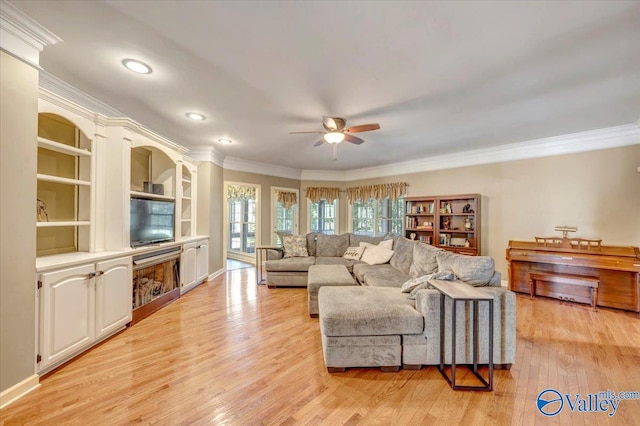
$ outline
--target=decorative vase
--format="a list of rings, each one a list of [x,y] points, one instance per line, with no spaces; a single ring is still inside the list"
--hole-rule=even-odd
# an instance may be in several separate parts
[[[464,222],[464,228],[467,230],[472,230],[473,228],[473,224],[471,220],[471,218],[467,217]]]

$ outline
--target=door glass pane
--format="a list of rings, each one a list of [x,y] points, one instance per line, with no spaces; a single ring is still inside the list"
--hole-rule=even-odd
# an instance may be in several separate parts
[[[242,253],[251,254],[255,253],[256,211],[256,200],[254,196],[250,198],[240,198],[228,199],[229,225],[229,237],[228,250]]]

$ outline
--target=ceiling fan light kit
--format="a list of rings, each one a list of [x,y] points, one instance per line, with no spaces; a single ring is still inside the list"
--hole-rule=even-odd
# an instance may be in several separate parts
[[[331,144],[337,144],[341,142],[345,139],[345,134],[341,132],[327,132],[329,133],[325,133],[324,137],[325,141]]]

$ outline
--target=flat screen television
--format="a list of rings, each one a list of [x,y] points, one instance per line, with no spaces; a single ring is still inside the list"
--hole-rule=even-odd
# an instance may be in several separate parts
[[[136,247],[163,242],[174,241],[174,228],[175,202],[137,198],[131,198],[130,203],[130,241],[131,247]]]

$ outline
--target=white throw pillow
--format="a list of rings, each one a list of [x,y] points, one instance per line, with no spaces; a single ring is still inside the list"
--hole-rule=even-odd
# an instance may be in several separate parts
[[[364,251],[365,251],[365,247],[348,247],[343,256],[343,258],[350,260],[360,260]]]
[[[359,243],[360,247],[368,247],[372,246],[379,247],[383,247],[389,250],[392,250],[393,246],[393,241],[392,239],[388,239],[386,240],[382,240],[379,244],[375,245],[371,243],[365,242],[361,242]]]
[[[394,251],[379,245],[368,245],[365,249],[360,260],[370,265],[374,265],[387,263],[393,255]]]

